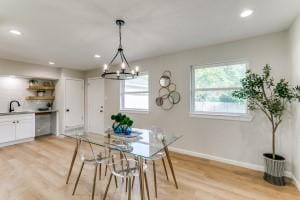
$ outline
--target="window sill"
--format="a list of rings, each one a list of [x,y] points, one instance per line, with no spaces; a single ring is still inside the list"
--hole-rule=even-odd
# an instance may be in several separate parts
[[[251,122],[253,118],[253,115],[249,114],[230,114],[221,114],[203,113],[190,113],[190,117],[197,118],[213,119],[220,120],[240,121]]]
[[[145,110],[131,109],[133,110],[129,109],[124,109],[120,110],[121,113],[125,113],[138,114],[149,114],[149,110]]]

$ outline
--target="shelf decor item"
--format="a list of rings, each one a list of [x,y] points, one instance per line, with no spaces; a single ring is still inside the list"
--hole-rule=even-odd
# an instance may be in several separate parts
[[[159,82],[161,87],[159,91],[159,97],[156,98],[156,105],[160,107],[164,110],[168,110],[172,109],[174,105],[179,103],[180,101],[180,93],[176,91],[176,84],[172,83],[171,80],[171,72],[169,71],[165,71],[160,78]]]
[[[130,135],[132,131],[132,129],[133,121],[127,116],[120,113],[111,116],[111,120],[114,120],[114,122],[112,126],[112,128],[114,131],[114,133],[119,134]]]
[[[39,81],[32,79],[30,80],[29,81],[29,86],[35,86],[39,83],[37,82]]]
[[[278,127],[282,122],[284,113],[288,105],[289,104],[296,100],[300,101],[300,86],[291,87],[288,81],[283,78],[278,81],[280,82],[275,82],[274,78],[271,75],[271,69],[270,65],[266,65],[263,69],[263,73],[262,75],[254,73],[248,70],[245,78],[241,80],[242,88],[238,90],[233,92],[233,96],[239,99],[247,99],[248,105],[249,110],[261,110],[265,115],[271,124],[272,128],[272,153],[267,153],[263,154],[264,159],[265,167],[264,179],[268,182],[277,185],[281,186],[285,185],[284,173],[285,171],[285,158],[281,156],[276,154],[276,134]]]
[[[125,80],[132,79],[136,78],[139,74],[139,68],[137,65],[134,70],[131,67],[128,62],[126,57],[125,57],[122,45],[122,40],[121,27],[125,25],[125,21],[120,19],[116,20],[116,22],[117,27],[118,25],[119,31],[119,45],[117,51],[117,52],[109,63],[110,64],[104,64],[103,68],[103,72],[101,76],[102,78],[116,80]],[[121,64],[121,65],[120,69],[115,69],[118,67],[114,66],[113,67],[115,59],[119,56]]]
[[[40,97],[46,96],[45,95],[45,91],[43,90],[38,90],[37,92],[37,96]]]

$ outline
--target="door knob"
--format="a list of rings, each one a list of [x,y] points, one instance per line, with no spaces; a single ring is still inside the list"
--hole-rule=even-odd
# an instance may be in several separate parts
[[[66,112],[69,112],[71,110],[67,109],[66,108]]]
[[[103,112],[103,110],[100,110],[100,112]]]

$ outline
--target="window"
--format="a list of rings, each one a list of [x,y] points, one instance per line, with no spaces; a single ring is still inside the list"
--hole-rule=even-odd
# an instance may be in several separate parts
[[[141,73],[138,77],[134,79],[121,81],[120,108],[122,110],[145,111],[149,111],[149,82],[148,78],[149,78],[147,73]]]
[[[192,66],[191,71],[192,86],[191,97],[191,112],[194,114],[220,115],[237,116],[247,114],[247,108],[246,101],[237,99],[232,96],[233,91],[240,88],[241,86],[240,80],[245,77],[246,72],[248,64],[246,63],[236,63],[232,64],[227,64],[208,66],[200,67],[202,66]]]

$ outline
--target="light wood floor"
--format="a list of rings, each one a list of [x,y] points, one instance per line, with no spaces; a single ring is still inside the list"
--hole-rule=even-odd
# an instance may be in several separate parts
[[[71,195],[74,184],[79,168],[79,163],[77,162],[72,174],[69,185],[65,184],[66,176],[75,143],[70,139],[51,136],[40,138],[33,142],[1,148],[0,149],[0,200],[34,200],[38,199],[45,200],[91,199],[93,168],[89,167],[85,168],[78,186],[75,196]],[[158,199],[167,200],[240,200],[256,199],[263,200],[267,199],[274,200],[283,200],[287,199],[292,200],[300,199],[300,192],[290,183],[284,187],[278,187],[270,185],[262,180],[262,173],[246,169],[224,164],[177,154],[172,154],[172,157],[179,184],[179,190],[175,189],[174,185],[166,180],[161,163],[158,167]],[[124,187],[115,188],[112,183],[109,194],[109,199],[117,200],[126,199],[124,192]],[[96,199],[101,199],[104,192],[108,177],[97,182],[96,191]],[[154,199],[154,189],[152,177],[152,173],[151,166],[148,174],[151,193],[151,199]],[[139,199],[139,193],[138,184],[136,184],[133,191],[134,199]]]

